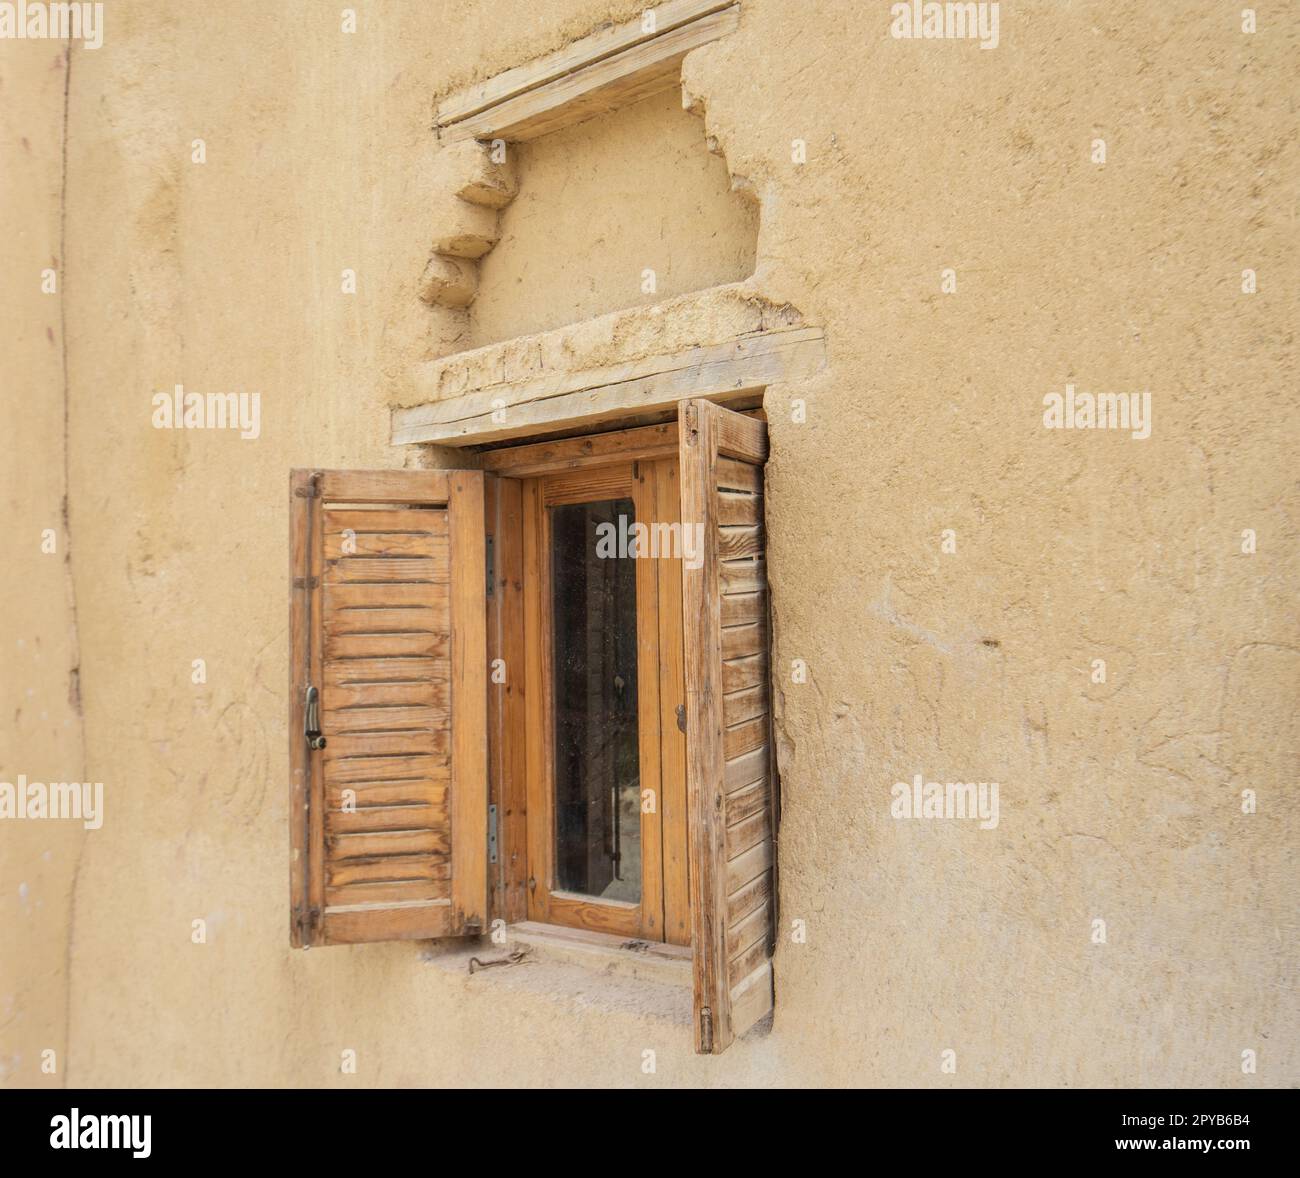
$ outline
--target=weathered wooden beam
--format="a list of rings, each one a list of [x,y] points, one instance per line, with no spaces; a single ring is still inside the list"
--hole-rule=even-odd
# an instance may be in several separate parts
[[[824,334],[819,327],[800,327],[755,334],[719,343],[596,369],[555,372],[530,380],[489,385],[452,398],[393,411],[392,442],[398,444],[435,442],[446,445],[473,445],[641,418],[673,415],[679,401],[693,396],[728,402],[776,383],[803,378],[820,370],[825,364]]]
[[[733,5],[738,0],[669,0],[651,10],[654,22],[648,28],[644,13],[625,23],[600,30],[557,51],[462,89],[448,96],[439,106],[435,118],[436,126],[444,127],[643,43],[666,34],[681,26]]]
[[[526,141],[634,102],[675,84],[684,54],[737,28],[740,5],[716,0],[674,0],[653,10],[656,19],[651,33],[641,18],[576,42],[565,49],[450,97],[437,111],[436,124],[442,137]]]

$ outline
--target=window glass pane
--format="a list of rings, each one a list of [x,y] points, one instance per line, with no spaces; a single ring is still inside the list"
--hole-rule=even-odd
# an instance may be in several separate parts
[[[620,552],[619,535],[626,536],[635,518],[631,499],[616,499],[550,507],[555,759],[555,841],[556,889],[593,897],[638,902],[641,894],[640,798],[637,704],[637,646],[635,562]]]

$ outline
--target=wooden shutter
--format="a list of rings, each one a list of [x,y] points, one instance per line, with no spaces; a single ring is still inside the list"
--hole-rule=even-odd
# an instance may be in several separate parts
[[[487,808],[485,562],[483,474],[476,471],[298,471],[291,476],[291,943],[296,947],[480,933],[487,924]],[[308,687],[319,693],[319,729],[326,745],[313,751],[306,736]]]
[[[718,1054],[773,1008],[777,791],[771,745],[771,694],[768,663],[768,614],[763,535],[763,465],[767,452],[766,424],[702,400],[684,401],[680,421],[682,526],[703,523],[703,561],[696,570],[683,563],[687,762],[694,962],[695,1035],[697,1052]]]

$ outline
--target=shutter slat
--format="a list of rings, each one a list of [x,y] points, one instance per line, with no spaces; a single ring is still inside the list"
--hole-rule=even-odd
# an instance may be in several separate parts
[[[328,584],[402,582],[445,583],[449,577],[449,568],[445,553],[446,543],[442,541],[443,553],[426,557],[375,556],[347,555],[325,562],[325,579]]]
[[[433,606],[404,606],[393,608],[371,608],[339,609],[332,611],[325,621],[326,635],[426,632],[445,632],[447,628],[447,611]]]
[[[329,836],[327,840],[332,860],[340,860],[389,856],[405,856],[435,852],[450,852],[450,835],[448,830],[421,830],[417,831],[395,831],[348,833]]]
[[[324,656],[329,660],[408,656],[445,657],[449,651],[449,635],[443,633],[416,632],[402,633],[325,635]]]
[[[449,682],[449,665],[446,660],[429,657],[404,657],[400,658],[377,658],[330,663],[323,669],[324,686],[355,686],[381,683],[390,684],[429,684],[436,690]]]
[[[439,830],[446,826],[447,810],[445,805],[422,804],[369,806],[352,809],[333,809],[326,813],[326,829],[328,834],[414,830]]]
[[[389,882],[361,883],[347,886],[326,888],[326,903],[332,907],[365,904],[389,904],[413,901],[438,900],[448,898],[450,889],[448,880],[428,880]]]
[[[765,621],[767,612],[766,595],[761,592],[726,594],[721,598],[721,626],[728,627],[752,622]]]

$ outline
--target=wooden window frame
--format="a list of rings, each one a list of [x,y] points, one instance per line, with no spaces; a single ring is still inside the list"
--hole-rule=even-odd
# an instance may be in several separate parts
[[[548,506],[597,498],[631,497],[638,521],[680,522],[677,422],[602,434],[522,445],[480,455],[488,477],[488,520],[500,561],[494,575],[495,600],[489,611],[489,657],[525,669],[520,691],[508,679],[494,686],[488,705],[493,736],[492,793],[501,832],[499,872],[493,883],[494,914],[511,923],[530,921],[682,946],[691,944],[686,744],[677,709],[685,704],[681,561],[669,558],[637,561],[639,733],[643,788],[655,789],[655,812],[642,818],[643,892],[641,905],[619,906],[554,892],[553,880],[553,731],[551,676]]]
[[[653,485],[629,462],[529,478],[524,488],[525,628],[527,681],[526,744],[528,751],[528,820],[529,920],[655,941],[663,937],[662,823],[658,805],[649,813],[641,809],[641,899],[637,902],[599,900],[558,890],[555,881],[555,796],[554,637],[550,556],[552,550],[551,507],[600,499],[627,498],[633,502],[636,519],[646,520],[653,511]],[[638,561],[635,567],[638,674],[638,737],[641,786],[650,777],[658,794],[659,743],[658,686],[657,577],[652,561]]]

